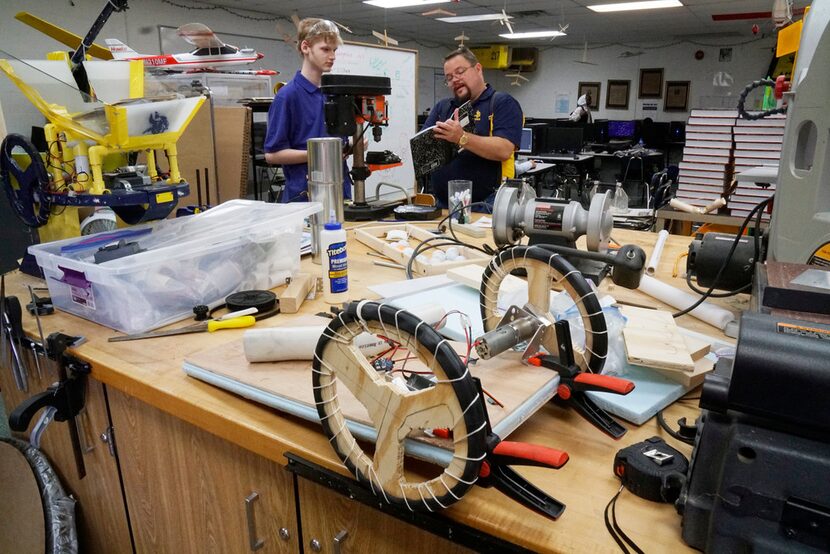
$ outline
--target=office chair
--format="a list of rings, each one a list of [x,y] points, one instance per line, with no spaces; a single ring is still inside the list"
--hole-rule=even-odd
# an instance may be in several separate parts
[[[264,144],[267,128],[267,122],[255,122],[252,124],[251,145],[251,157],[253,168],[254,192],[254,197],[257,201],[261,199],[262,192],[260,188],[260,182],[261,172],[265,174],[266,178],[268,196],[267,201],[272,202],[278,202],[284,187],[285,182],[277,166],[269,165],[265,159]]]
[[[655,211],[666,205],[675,194],[677,189],[676,183],[678,171],[676,166],[672,166],[662,171],[655,173],[652,177],[649,189],[650,201],[650,205]]]

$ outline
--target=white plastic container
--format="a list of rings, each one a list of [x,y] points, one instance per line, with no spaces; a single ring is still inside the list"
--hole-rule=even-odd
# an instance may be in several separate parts
[[[195,304],[218,305],[229,294],[240,290],[269,289],[281,284],[299,269],[303,219],[322,208],[318,203],[273,204],[246,200],[231,200],[197,215],[159,221],[150,224],[32,246],[28,249],[43,270],[53,303],[57,308],[126,333],[138,333],[157,328],[190,316]],[[116,244],[121,240],[135,243],[141,252],[96,264],[93,256],[102,247]]]
[[[348,283],[347,238],[346,231],[342,229],[342,225],[338,222],[325,223],[323,230],[320,233],[320,246],[324,295],[324,302],[331,304],[339,304],[348,300]]]

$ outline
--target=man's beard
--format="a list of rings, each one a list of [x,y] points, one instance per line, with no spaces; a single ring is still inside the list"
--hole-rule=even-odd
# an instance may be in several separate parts
[[[454,96],[457,101],[457,102],[462,103],[468,101],[470,98],[470,91],[469,87],[464,86],[461,90],[465,90],[466,92],[462,95],[454,91]]]

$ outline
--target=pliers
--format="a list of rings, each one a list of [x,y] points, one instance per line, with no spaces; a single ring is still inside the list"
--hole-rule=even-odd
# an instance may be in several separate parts
[[[539,353],[527,359],[529,364],[554,370],[559,374],[560,380],[555,401],[572,406],[582,416],[601,430],[615,439],[620,438],[628,431],[613,419],[608,413],[594,403],[584,392],[597,391],[625,395],[631,392],[635,387],[634,383],[628,380],[607,375],[584,372],[574,363],[573,351],[568,324],[565,320],[554,323],[557,336],[559,357]]]

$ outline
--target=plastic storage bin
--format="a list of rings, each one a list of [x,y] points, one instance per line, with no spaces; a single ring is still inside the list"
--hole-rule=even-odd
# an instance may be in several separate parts
[[[246,200],[231,200],[200,214],[33,246],[28,249],[44,272],[52,301],[57,308],[126,333],[144,332],[192,316],[193,307],[200,304],[219,305],[229,293],[242,290],[269,289],[281,284],[299,269],[303,218],[322,210],[319,203],[272,204]],[[95,254],[103,247],[111,248],[123,243],[120,251],[139,250],[135,253],[100,263],[95,263]]]

